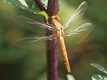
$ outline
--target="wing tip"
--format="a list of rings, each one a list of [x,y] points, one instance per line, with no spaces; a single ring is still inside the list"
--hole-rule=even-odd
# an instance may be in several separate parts
[[[87,8],[88,4],[88,2],[87,1],[83,1],[80,5],[81,6]]]
[[[84,1],[80,4],[83,4],[88,5],[87,1]]]
[[[95,26],[91,23],[85,23],[88,25],[92,27],[93,27]]]

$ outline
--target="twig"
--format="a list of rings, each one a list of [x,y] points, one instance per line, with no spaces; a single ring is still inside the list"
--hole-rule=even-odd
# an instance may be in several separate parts
[[[47,55],[47,80],[58,80],[58,49],[57,40],[55,39],[51,40],[53,41],[48,41],[47,44],[47,50],[48,48]],[[47,15],[48,13],[49,19],[54,15],[57,15],[58,13],[58,4],[59,0],[48,0]],[[55,35],[53,33],[50,34]],[[49,31],[46,32],[49,33]]]
[[[54,15],[57,15],[58,13],[58,4],[59,0],[48,0],[48,3],[47,12],[49,16],[50,17]]]
[[[58,49],[57,40],[55,39],[51,40],[48,40],[47,43],[47,80],[58,80]],[[35,0],[35,1],[40,9],[41,10],[45,11],[48,15],[49,16],[49,20],[53,15],[57,15],[58,13],[58,4],[59,0],[48,0],[48,5],[47,10],[45,9],[43,5],[40,1],[41,0]],[[47,35],[54,35],[52,32],[48,31],[47,30]]]
[[[35,2],[38,6],[40,10],[47,12],[47,11],[43,5],[40,0],[34,0]]]

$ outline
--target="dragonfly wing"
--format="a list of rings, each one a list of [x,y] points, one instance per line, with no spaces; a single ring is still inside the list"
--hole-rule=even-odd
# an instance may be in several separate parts
[[[16,16],[14,22],[23,28],[31,31],[35,32],[39,29],[37,29],[38,27],[42,29],[54,30],[52,29],[54,28],[43,23],[41,23],[31,19],[24,16]]]
[[[82,25],[75,29],[70,32],[69,32],[66,34],[65,35],[68,41],[69,39],[71,41],[71,45],[72,43],[73,45],[78,43],[84,39],[91,31],[93,28],[93,24],[89,23],[86,23]]]
[[[15,45],[24,49],[26,49],[38,51],[46,51],[46,40],[49,40],[49,37],[24,37],[26,38],[22,38],[16,41]]]
[[[83,2],[82,2],[76,10],[73,16],[72,16],[68,19],[66,23],[63,27],[64,27],[64,31],[66,28],[66,31],[70,29],[68,27],[69,25],[72,26],[76,23],[76,25],[78,20],[79,22],[81,18],[85,12],[87,7],[87,2],[85,1]],[[72,28],[71,26],[70,28]]]

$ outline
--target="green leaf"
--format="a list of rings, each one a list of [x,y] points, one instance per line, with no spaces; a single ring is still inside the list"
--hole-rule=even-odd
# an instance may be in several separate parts
[[[30,11],[34,13],[37,13],[41,11],[35,3],[33,3],[33,4]]]
[[[20,3],[16,0],[4,0],[4,2],[15,4]]]
[[[14,5],[22,9],[26,10],[30,12],[33,12],[35,14],[39,14],[43,15],[47,20],[48,18],[48,17],[46,13],[40,10],[38,6],[36,5],[38,4],[35,4],[34,0],[5,0],[4,2]],[[42,2],[44,5],[47,5],[47,0],[43,0],[45,1],[42,0]]]
[[[43,11],[39,12],[36,14],[40,14],[44,16],[47,22],[48,18],[49,18],[47,13]]]
[[[28,6],[25,0],[18,0],[23,6],[28,7]]]
[[[99,75],[100,74],[96,74],[92,76],[92,80],[107,80],[107,76]]]
[[[4,2],[12,4],[20,8],[27,10],[29,10],[29,8],[26,2],[24,1],[26,0],[5,0]]]
[[[105,68],[98,64],[94,63],[93,63],[90,65],[96,68],[102,72],[106,74],[107,74],[107,70]]]
[[[32,8],[33,3],[34,5],[34,0],[25,0],[27,4],[29,7],[30,8]]]
[[[3,2],[9,3],[16,6],[20,8],[28,11],[31,12],[35,13],[40,12],[40,11],[38,7],[34,2],[33,0],[6,0]]]

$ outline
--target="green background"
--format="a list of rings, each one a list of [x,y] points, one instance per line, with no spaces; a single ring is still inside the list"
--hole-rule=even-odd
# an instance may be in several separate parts
[[[41,15],[36,15],[32,13],[21,9],[9,4],[5,4],[4,5],[3,0],[0,0],[0,80],[46,80],[46,56],[45,52],[39,52],[21,48],[14,46],[14,42],[20,38],[23,38],[23,36],[28,36],[30,37],[32,35],[38,36],[42,34],[40,34],[31,32],[22,28],[14,22],[18,22],[17,21],[13,21],[13,18],[17,15],[23,15],[39,21],[43,21],[43,19]],[[85,14],[84,15],[83,19],[88,19],[89,22],[93,23],[94,27],[90,34],[79,44],[74,46],[68,44],[71,43],[68,41],[66,47],[67,45],[67,50],[71,66],[73,76],[74,76],[76,80],[91,80],[91,77],[93,74],[100,73],[100,72],[91,66],[89,65],[92,63],[97,63],[102,65],[106,67],[107,65],[107,58],[106,60],[107,52],[107,1],[105,0],[86,0],[88,3],[88,7]],[[62,0],[60,2],[60,9],[59,14],[61,21],[61,23],[63,23],[72,15],[74,11],[83,0]],[[66,78],[66,71],[61,54],[59,54],[59,80],[66,80],[63,78]]]

